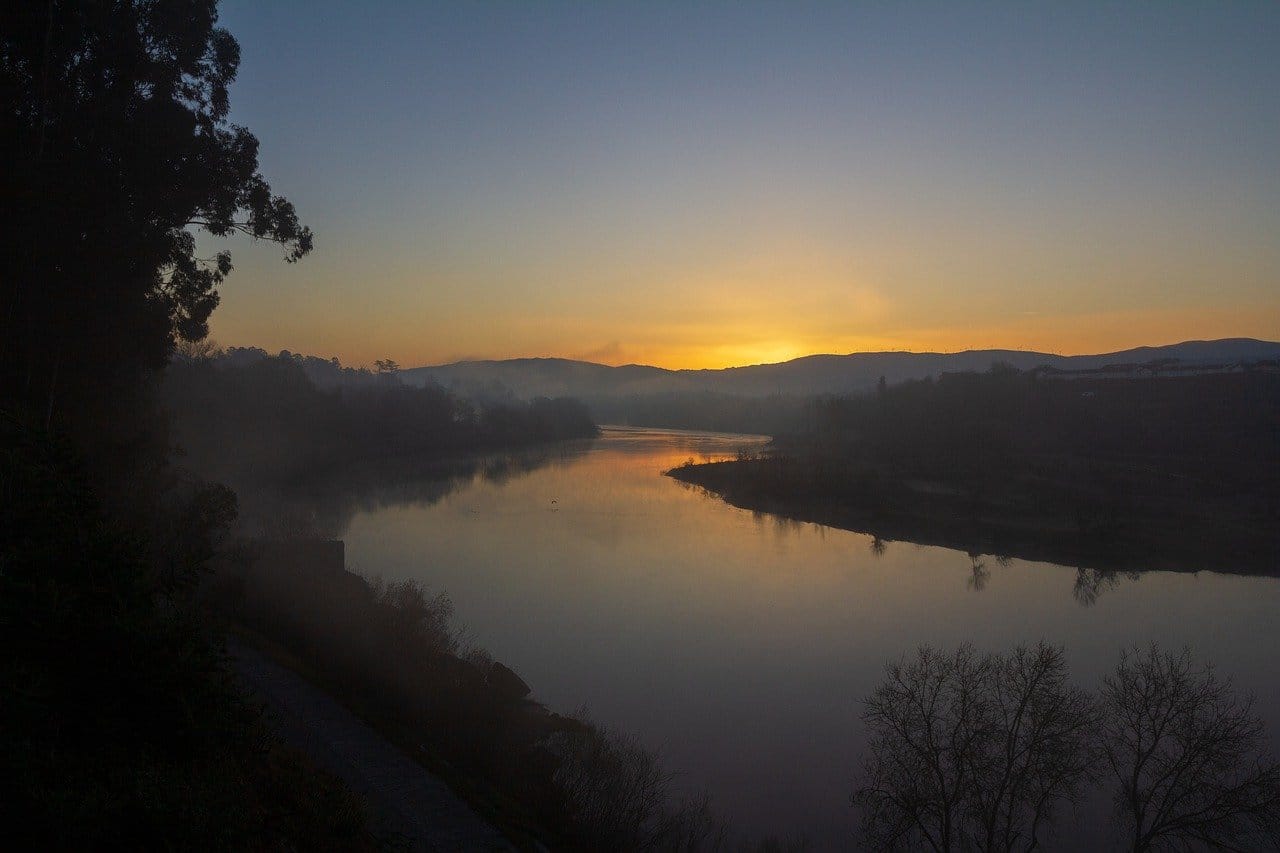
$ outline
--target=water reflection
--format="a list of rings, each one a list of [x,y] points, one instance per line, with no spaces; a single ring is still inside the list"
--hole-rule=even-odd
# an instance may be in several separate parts
[[[1124,581],[1136,582],[1143,575],[1139,570],[1121,571],[1083,567],[1077,567],[1073,585],[1071,589],[1071,597],[1082,607],[1092,607],[1107,592],[1116,588]],[[968,561],[965,587],[972,592],[984,592],[993,577],[988,562],[989,557],[1000,569],[1008,569],[1015,559],[1006,554],[987,554],[975,551],[969,551],[964,553]],[[877,558],[883,557],[888,549],[888,540],[871,533],[868,547],[871,554]],[[761,522],[767,514],[755,511],[752,517]],[[794,522],[781,526],[786,529],[796,529],[799,525]]]
[[[247,484],[234,484],[240,499],[240,522],[243,532],[251,536],[342,538],[357,513],[372,513],[391,507],[431,507],[449,495],[481,482],[499,487],[546,467],[574,465],[598,447],[600,438],[544,445],[537,448],[445,458],[382,461],[327,473],[280,488],[262,488]],[[763,446],[766,437],[606,426],[612,476],[653,475],[655,463],[664,470],[684,462],[711,462],[734,458]],[[781,528],[798,529],[799,523],[768,515]],[[705,495],[711,495],[699,487],[687,486]]]
[[[438,459],[405,460],[357,467],[277,488],[269,489],[241,485],[237,490],[241,504],[240,525],[245,535],[272,538],[342,538],[357,513],[372,513],[388,507],[430,507],[455,492],[481,482],[499,486],[548,466],[571,464],[591,451],[597,440],[585,440],[540,447],[536,449]]]
[[[990,571],[987,569],[985,561],[981,560],[981,555],[970,551],[968,555],[971,564],[970,569],[970,576],[967,583],[969,589],[980,592],[984,590],[990,578]]]
[[[1134,585],[1124,576],[935,547],[751,514],[661,475],[686,459],[731,459],[743,445],[760,447],[762,438],[612,429],[589,447],[508,469],[505,478],[466,472],[441,491],[371,489],[349,518],[346,553],[362,570],[392,579],[413,578],[450,594],[471,636],[533,685],[536,698],[560,709],[590,708],[592,716],[660,748],[686,794],[710,790],[719,811],[753,835],[807,833],[818,849],[848,849],[854,817],[848,801],[866,743],[858,712],[889,662],[926,643],[951,649],[968,640],[982,651],[1001,651],[1042,640],[1065,645],[1080,679],[1094,684],[1114,666],[1118,649],[1157,640],[1170,649],[1189,645],[1233,674],[1243,689],[1256,691],[1271,730],[1280,730],[1271,674],[1280,668],[1280,651],[1255,637],[1273,635],[1280,612],[1280,583],[1276,579],[1152,572]]]
[[[1103,593],[1118,586],[1122,578],[1131,581],[1138,581],[1142,573],[1135,571],[1121,572],[1091,568],[1078,568],[1073,589],[1073,597],[1081,606],[1090,607],[1097,603]]]

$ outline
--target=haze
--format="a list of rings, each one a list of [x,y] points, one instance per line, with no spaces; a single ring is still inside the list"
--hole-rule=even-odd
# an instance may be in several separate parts
[[[259,135],[263,170],[286,188],[320,238],[307,264],[280,265],[277,247],[233,245],[236,266],[212,326],[218,342],[337,356],[355,365],[390,356],[406,366],[481,357],[558,356],[683,368],[771,362],[813,352],[999,347],[1073,353],[1232,335],[1275,339],[1280,320],[1280,19],[1269,4],[1069,6],[910,4],[399,4],[371,12],[359,4],[223,3],[222,20],[244,51],[231,117]]]

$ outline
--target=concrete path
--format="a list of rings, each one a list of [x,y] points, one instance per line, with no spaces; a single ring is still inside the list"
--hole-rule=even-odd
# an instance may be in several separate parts
[[[368,803],[375,832],[389,840],[393,848],[417,851],[512,851],[516,849],[495,829],[486,823],[443,783],[322,691],[300,676],[241,643],[228,638],[228,648],[235,671],[265,704],[269,716],[286,742],[310,757],[318,766],[336,776]]]

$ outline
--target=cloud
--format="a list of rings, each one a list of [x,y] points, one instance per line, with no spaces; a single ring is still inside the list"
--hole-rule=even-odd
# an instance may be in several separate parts
[[[601,346],[583,352],[572,354],[571,358],[576,360],[610,364],[618,364],[624,360],[624,350],[618,341],[612,341]]]

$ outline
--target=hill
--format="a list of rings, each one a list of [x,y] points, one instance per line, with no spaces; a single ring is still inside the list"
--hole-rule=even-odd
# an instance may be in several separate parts
[[[1142,364],[1168,359],[1189,365],[1280,359],[1280,342],[1235,338],[1210,341],[1193,341],[1100,354],[1066,356],[1030,351],[990,349],[951,353],[877,352],[811,355],[780,363],[718,369],[674,370],[642,365],[611,366],[559,358],[529,358],[459,362],[400,370],[401,380],[418,385],[437,383],[473,397],[515,396],[526,399],[541,396],[573,396],[583,398],[680,393],[708,393],[760,397],[774,395],[848,394],[872,389],[882,376],[890,384],[953,372],[984,371],[997,361],[1025,370],[1045,365],[1064,371],[1092,370],[1117,364]]]

